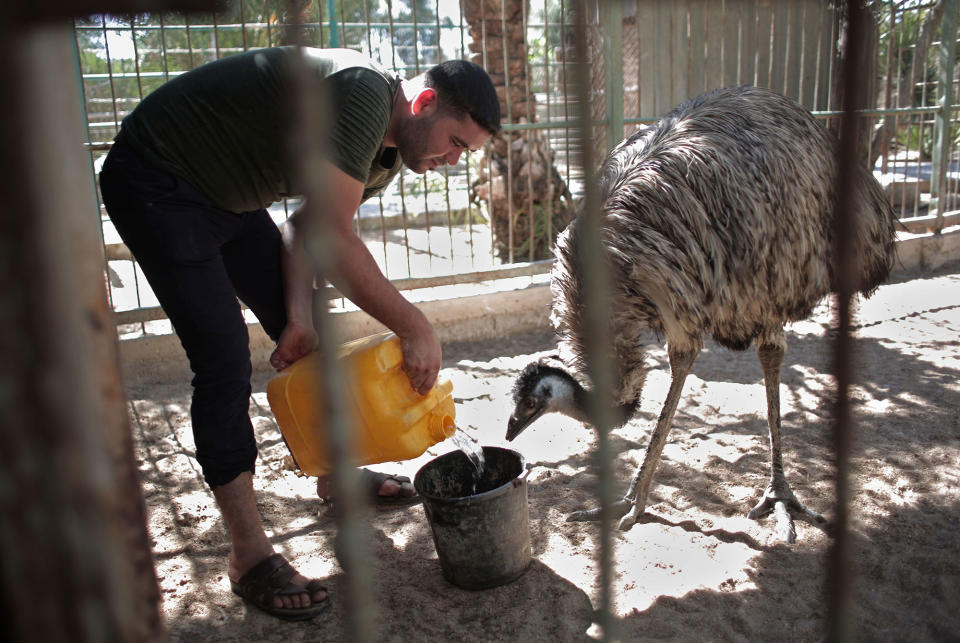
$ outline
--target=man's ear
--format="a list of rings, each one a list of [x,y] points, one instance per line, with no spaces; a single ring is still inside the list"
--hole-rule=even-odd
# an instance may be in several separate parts
[[[424,88],[417,94],[411,104],[411,111],[414,116],[419,115],[424,109],[428,109],[436,106],[437,96],[437,92],[431,88]]]

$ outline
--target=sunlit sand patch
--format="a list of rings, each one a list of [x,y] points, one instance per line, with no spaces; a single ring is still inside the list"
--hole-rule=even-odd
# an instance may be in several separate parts
[[[740,542],[728,543],[719,541],[712,537],[658,524],[637,525],[624,534],[617,544],[616,553],[618,568],[630,570],[630,574],[621,574],[615,582],[616,610],[620,616],[647,609],[661,596],[681,597],[693,591],[702,589],[725,592],[741,592],[755,590],[756,586],[747,574],[751,561],[761,554]]]

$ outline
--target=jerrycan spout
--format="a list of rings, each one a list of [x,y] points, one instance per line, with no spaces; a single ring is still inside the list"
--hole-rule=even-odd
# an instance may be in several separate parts
[[[454,435],[457,429],[454,418],[449,415],[433,415],[430,419],[430,433],[432,438],[438,442],[445,440]]]

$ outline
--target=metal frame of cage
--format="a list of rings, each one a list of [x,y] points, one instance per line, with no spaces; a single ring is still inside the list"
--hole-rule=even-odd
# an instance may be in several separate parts
[[[46,552],[50,568],[35,568],[14,597],[31,601],[53,588],[68,587],[71,594],[60,597],[86,610],[82,620],[47,619],[52,632],[63,620],[80,639],[107,632],[125,640],[138,630],[128,598],[138,594],[118,563],[103,551],[122,539],[108,529],[101,507],[114,507],[129,528],[143,513],[110,504],[109,498],[130,490],[109,487],[105,454],[120,448],[104,440],[104,416],[117,425],[106,401],[120,379],[111,342],[88,341],[110,319],[105,300],[91,289],[88,278],[96,247],[83,238],[64,238],[77,222],[64,203],[75,192],[87,197],[79,158],[69,122],[53,122],[70,104],[38,100],[67,77],[56,65],[66,50],[56,42],[64,33],[49,28],[48,21],[104,9],[98,2],[66,3],[61,1],[45,4],[42,19],[23,8],[10,22],[23,31],[12,35],[4,22],[1,26],[11,38],[4,51],[14,68],[13,87],[39,104],[35,114],[26,114],[14,103],[3,105],[12,143],[8,154],[23,152],[30,162],[8,168],[19,183],[6,191],[21,217],[7,217],[4,234],[11,240],[9,257],[24,256],[26,269],[37,269],[34,282],[49,287],[41,297],[30,294],[33,284],[13,284],[4,302],[18,315],[4,316],[9,365],[25,368],[13,378],[8,369],[3,376],[17,385],[5,388],[12,419],[25,423],[11,431],[4,427],[5,452],[21,456],[21,463],[73,464],[72,493],[83,501],[72,507],[71,515],[31,515],[51,531],[88,537],[63,540],[64,552]],[[837,379],[837,408],[834,431],[837,460],[837,537],[829,561],[829,641],[850,638],[848,566],[844,524],[846,501],[846,467],[853,428],[846,392],[851,376],[849,290],[842,290],[837,299],[839,313],[834,366]],[[350,640],[375,640],[373,606],[365,597],[364,579],[370,568],[364,563],[362,528],[346,502],[342,520],[347,559],[353,561],[348,592]],[[856,105],[844,105],[826,115],[850,122],[858,116],[888,116],[905,120],[921,114],[933,114],[941,123],[934,135],[943,155],[947,154],[952,110],[952,53],[955,49],[956,23],[952,23],[951,39],[941,47],[939,75],[950,91],[939,94],[940,104],[932,110],[899,108],[859,113]],[[616,619],[612,616],[610,584],[610,524],[604,520],[600,551],[601,596],[598,617],[605,640],[616,640]],[[591,283],[593,324],[602,324],[605,312],[602,268],[596,251],[583,255]],[[610,454],[603,427],[610,425],[598,407],[596,423],[600,428],[598,495],[603,506],[610,506]],[[597,124],[583,111],[574,122],[561,125],[580,134],[583,168],[595,165],[591,145]],[[38,467],[39,476],[7,479],[33,481],[35,486],[22,491],[41,502],[62,493],[57,478]],[[574,45],[580,61],[586,60],[587,13],[583,11],[574,22]],[[584,216],[589,228],[596,226],[600,208],[589,179],[584,188]],[[582,62],[571,64],[579,98],[585,104],[591,90],[588,67]],[[608,2],[596,16],[615,35],[621,5]],[[601,400],[608,384],[600,350],[590,367]],[[854,44],[864,35],[860,4],[851,3],[850,36]],[[845,136],[840,156],[851,166],[855,144]],[[202,2],[140,2],[138,6],[201,6]],[[614,35],[604,49],[607,64],[615,66]],[[841,239],[851,232],[838,206],[838,229]],[[847,84],[858,81],[849,71],[857,63],[849,57],[843,77]],[[42,349],[39,355],[25,355],[11,342]],[[26,559],[36,553],[26,539],[18,553]],[[62,151],[61,164],[41,167],[36,161],[53,161]],[[956,18],[956,0],[948,0],[950,19]],[[324,342],[332,343],[332,333],[323,325]],[[28,126],[36,126],[42,131],[28,139]],[[942,195],[949,192],[942,173],[939,178]],[[14,255],[19,240],[28,252]],[[123,2],[103,2],[115,11]],[[941,156],[938,172],[944,172],[946,156]],[[142,533],[140,554],[149,547]],[[61,168],[62,174],[49,173],[50,166]],[[30,396],[18,397],[20,389],[30,390]],[[125,453],[132,458],[131,445],[124,443]],[[81,258],[77,265],[63,259]],[[615,115],[604,124],[618,123]],[[938,203],[940,221],[945,209]],[[336,434],[344,435],[343,422]]]

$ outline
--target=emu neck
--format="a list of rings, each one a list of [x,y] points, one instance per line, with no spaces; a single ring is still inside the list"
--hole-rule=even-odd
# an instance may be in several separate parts
[[[549,388],[550,393],[548,394],[549,404],[547,412],[557,412],[583,422],[588,422],[587,410],[588,406],[587,398],[588,392],[575,380],[571,377],[562,377],[555,375],[545,377],[541,385]]]
[[[549,377],[548,381],[553,393],[549,411],[561,413],[584,423],[593,424],[590,411],[593,393],[582,386],[575,380],[557,377]],[[631,418],[637,408],[637,401],[614,407],[611,420],[614,427],[622,426]]]

